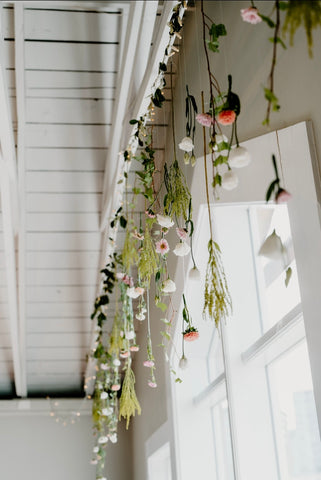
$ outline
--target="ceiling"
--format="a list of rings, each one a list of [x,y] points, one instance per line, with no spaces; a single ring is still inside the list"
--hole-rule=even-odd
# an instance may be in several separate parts
[[[166,28],[174,2],[141,1],[97,2],[1,2],[0,97],[2,116],[0,120],[0,138],[1,146],[0,169],[1,202],[0,263],[0,398],[21,397],[40,397],[48,395],[83,396],[84,375],[88,367],[86,359],[95,338],[90,316],[95,297],[99,290],[100,274],[108,253],[109,219],[125,191],[117,183],[122,166],[118,152],[127,145],[131,132],[128,121],[141,115],[149,102],[148,95],[168,40]],[[160,133],[154,137],[157,155],[162,156],[165,136]],[[166,113],[154,120],[160,132],[166,127]]]

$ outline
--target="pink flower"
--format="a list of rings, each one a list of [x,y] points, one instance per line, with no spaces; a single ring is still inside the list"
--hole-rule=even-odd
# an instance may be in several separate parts
[[[145,214],[150,218],[155,218],[156,216],[152,210],[149,209],[145,211]]]
[[[241,14],[243,21],[253,24],[256,24],[261,22],[262,20],[261,16],[260,16],[256,7],[250,7],[246,9],[241,9]]]
[[[143,362],[143,365],[146,367],[154,367],[155,364],[154,363],[152,360],[147,360]]]
[[[119,391],[121,387],[119,384],[114,384],[111,386],[111,390],[114,391]]]
[[[236,118],[236,113],[232,110],[223,110],[218,114],[217,119],[217,121],[222,125],[228,125],[233,124]]]
[[[144,235],[140,233],[136,230],[133,231],[135,232],[131,232],[131,236],[136,239],[141,240],[145,239],[144,238]]]
[[[185,241],[187,239],[188,235],[187,231],[185,230],[187,229],[181,228],[176,228],[176,232],[179,238],[183,241]]]
[[[133,286],[133,281],[132,277],[128,276],[129,275],[124,275],[123,280],[122,278],[123,283],[131,287]]]
[[[196,115],[196,119],[202,126],[209,127],[213,124],[213,119],[211,115],[206,113],[200,113]]]
[[[286,190],[282,188],[279,188],[275,198],[276,203],[285,203],[292,198],[292,195]]]
[[[156,242],[156,252],[163,255],[167,253],[169,250],[169,245],[166,239],[162,239]]]
[[[197,340],[199,337],[199,332],[195,331],[191,331],[183,334],[184,340],[189,342]]]
[[[156,388],[157,386],[157,384],[155,382],[149,381],[148,384],[151,388]]]
[[[124,351],[120,352],[120,357],[123,358],[128,358],[129,356],[129,352],[127,351]]]
[[[131,346],[130,347],[130,351],[135,352],[139,351],[139,346],[137,345],[133,345]]]

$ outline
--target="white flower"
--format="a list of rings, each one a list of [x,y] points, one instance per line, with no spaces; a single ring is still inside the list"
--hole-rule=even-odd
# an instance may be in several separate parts
[[[107,392],[103,391],[100,396],[101,400],[102,398],[103,400],[108,398],[108,396]]]
[[[137,320],[141,321],[145,320],[146,317],[145,316],[143,312],[139,312],[141,313],[137,313],[135,317],[136,317]]]
[[[281,239],[276,233],[274,229],[272,233],[272,234],[267,237],[266,239],[263,243],[260,249],[258,254],[272,260],[276,260],[283,259],[284,249]]]
[[[98,461],[97,459],[93,459],[89,462],[93,465],[97,465]]]
[[[226,190],[232,190],[236,188],[238,186],[239,180],[237,176],[232,170],[228,170],[222,175],[222,179],[221,184],[222,188]]]
[[[115,358],[113,361],[113,365],[117,367],[121,365],[121,361],[119,359]]]
[[[109,367],[108,364],[104,363],[103,362],[100,366],[101,370],[105,370],[104,371],[108,370]]]
[[[112,443],[116,443],[117,441],[117,435],[118,434],[114,433],[110,435],[109,434],[109,438]]]
[[[127,293],[126,291],[128,297],[135,299],[142,295],[144,292],[144,288],[140,287],[131,287],[127,289]]]
[[[231,150],[230,153],[228,161],[230,166],[234,168],[241,168],[246,166],[250,163],[251,159],[250,155],[247,149],[243,147],[239,146]]]
[[[217,144],[219,144],[223,142],[228,142],[228,139],[224,134],[220,135],[222,134],[218,134],[215,136],[215,140]]]
[[[103,408],[102,411],[102,415],[104,416],[108,416],[112,415],[113,411],[114,410],[110,407],[108,408]]]
[[[185,242],[181,242],[179,243],[178,243],[173,251],[174,254],[178,256],[186,256],[190,251],[190,246]]]
[[[108,437],[106,436],[102,436],[98,438],[98,443],[100,444],[104,444],[108,442]]]
[[[93,448],[93,453],[98,453],[99,449],[99,448],[100,447],[96,446],[94,447]]]
[[[172,227],[174,224],[170,216],[160,215],[162,214],[157,214],[157,221],[159,225],[163,227],[168,228]]]
[[[135,332],[132,330],[128,331],[125,334],[125,336],[127,340],[131,340],[135,338]]]
[[[170,279],[168,279],[163,282],[161,290],[165,293],[172,293],[176,291],[176,286],[174,282]]]
[[[187,368],[188,366],[188,362],[187,358],[183,355],[180,360],[179,363],[179,368],[183,370]]]
[[[186,152],[191,152],[194,148],[193,142],[191,138],[189,137],[184,137],[179,144],[178,147],[182,150]]]
[[[189,279],[193,281],[199,281],[200,279],[200,273],[196,266],[194,266],[194,267],[190,269],[189,274]]]

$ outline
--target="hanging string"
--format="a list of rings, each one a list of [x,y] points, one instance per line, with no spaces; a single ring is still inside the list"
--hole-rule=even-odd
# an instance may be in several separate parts
[[[226,48],[223,48],[223,55],[224,65],[225,75],[226,79],[228,77],[228,73],[227,64],[228,64],[227,59],[227,55],[226,53],[228,49],[227,45]],[[221,21],[221,23],[225,25],[224,19],[223,8],[223,2],[220,0]],[[227,35],[226,40],[226,42],[229,38]]]
[[[202,89],[202,80],[201,73],[200,52],[199,38],[201,38],[199,31],[199,29],[197,19],[197,8],[198,2],[195,2],[194,16],[194,20],[196,33],[196,48],[198,64],[199,84],[199,91],[203,90]]]
[[[282,160],[280,148],[279,141],[278,130],[276,130],[276,134],[277,144],[279,160],[281,171],[282,182],[285,187],[285,185],[284,176]]]

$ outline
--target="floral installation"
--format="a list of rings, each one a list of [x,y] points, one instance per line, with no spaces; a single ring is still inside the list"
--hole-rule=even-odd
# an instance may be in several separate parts
[[[92,463],[96,466],[96,479],[103,479],[106,444],[117,442],[117,424],[124,417],[128,429],[131,417],[142,412],[135,390],[134,355],[140,350],[139,340],[136,336],[137,325],[147,320],[147,353],[143,364],[150,372],[146,384],[153,389],[157,387],[155,375],[156,366],[151,335],[150,301],[154,301],[162,315],[160,332],[166,360],[168,346],[175,348],[171,338],[171,328],[177,312],[172,304],[172,294],[180,289],[171,272],[171,258],[183,262],[179,257],[191,256],[192,264],[187,277],[192,281],[200,281],[201,274],[196,265],[193,253],[193,238],[192,199],[186,171],[197,162],[193,148],[199,131],[203,136],[205,185],[210,232],[208,244],[208,259],[205,276],[203,317],[212,319],[217,328],[231,314],[232,303],[223,266],[220,247],[214,240],[211,216],[209,185],[215,198],[220,187],[230,191],[238,186],[238,178],[234,170],[247,166],[251,160],[248,150],[238,142],[237,126],[241,111],[241,101],[232,88],[232,75],[228,75],[226,91],[222,90],[211,68],[210,55],[219,53],[221,40],[228,34],[223,24],[215,24],[205,12],[203,0],[201,0],[202,35],[209,88],[206,110],[202,91],[202,111],[198,111],[195,98],[186,85],[185,112],[185,136],[177,140],[175,128],[174,95],[172,82],[173,66],[172,58],[179,50],[174,41],[181,36],[186,1],[179,1],[173,9],[169,25],[169,40],[151,90],[149,106],[144,114],[129,121],[133,131],[127,147],[122,153],[124,164],[119,183],[123,183],[131,199],[116,207],[109,225],[109,254],[106,266],[102,269],[100,294],[96,297],[91,318],[95,322],[96,342],[90,357],[95,361],[93,403],[93,423],[96,442],[93,451]],[[263,16],[251,1],[249,8],[241,10],[241,18],[252,25],[266,23],[273,31],[273,58],[265,96],[268,102],[266,120],[268,124],[271,110],[277,110],[279,106],[274,90],[274,75],[278,44],[285,46],[280,37],[282,9],[286,11],[284,31],[290,31],[290,42],[299,25],[306,23],[309,50],[312,46],[312,29],[321,22],[317,15],[321,2],[314,2],[310,11],[291,0],[287,2],[274,1],[271,16]],[[170,74],[173,151],[166,164],[159,166],[155,160],[153,111],[164,106],[166,99],[164,93],[166,72]],[[179,368],[183,370],[188,364],[184,351],[184,343],[196,340],[200,334],[194,326],[183,294],[183,329],[182,334],[183,352],[181,357],[177,356]],[[291,195],[281,186],[275,162],[275,178],[269,188],[268,200],[273,197],[277,203],[287,201]],[[133,186],[128,186],[128,175],[132,160],[138,165]],[[124,243],[121,251],[116,252],[115,235],[120,228],[124,233]],[[115,298],[116,312],[110,316],[108,309],[112,294]],[[139,199],[144,201],[139,220],[135,216]],[[212,177],[209,182],[207,168],[208,153],[212,169]],[[107,321],[112,322],[109,337],[103,331]],[[177,383],[182,382],[170,364],[170,369]],[[148,298],[151,286],[155,289],[155,299]],[[275,240],[275,232],[264,247]],[[288,268],[286,282],[292,274]]]

